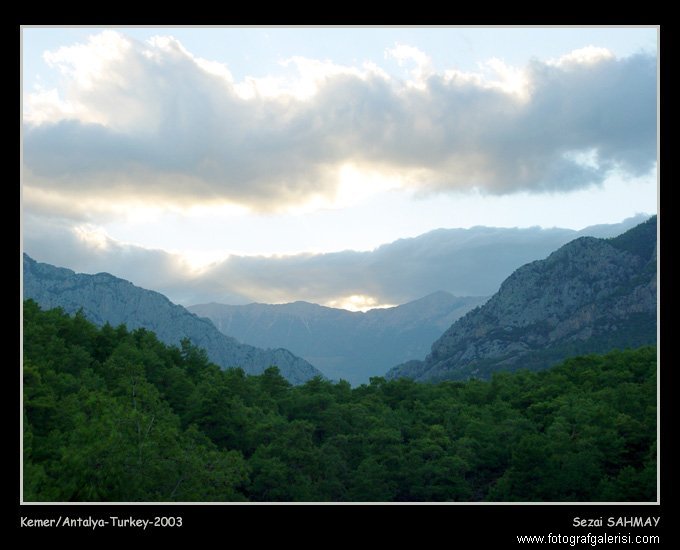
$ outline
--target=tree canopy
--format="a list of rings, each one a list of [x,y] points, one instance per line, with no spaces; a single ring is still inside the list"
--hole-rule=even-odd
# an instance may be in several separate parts
[[[299,386],[291,386],[273,365],[260,376],[246,376],[240,368],[222,370],[209,362],[205,353],[185,340],[180,347],[165,346],[149,330],[93,325],[81,315],[68,316],[61,310],[42,311],[34,301],[24,302],[23,416],[24,501],[651,501],[656,500],[656,349],[652,347],[572,358],[551,369],[539,372],[497,373],[490,381],[446,382],[425,385],[404,379],[389,381],[378,377],[359,387],[317,378]]]

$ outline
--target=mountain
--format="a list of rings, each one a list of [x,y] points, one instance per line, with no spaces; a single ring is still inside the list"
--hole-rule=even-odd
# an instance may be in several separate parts
[[[61,307],[68,313],[74,313],[81,308],[88,319],[99,325],[108,323],[114,326],[124,324],[131,330],[142,327],[155,332],[160,340],[168,344],[177,345],[185,336],[199,347],[205,349],[211,361],[224,368],[238,366],[250,374],[259,374],[272,365],[278,366],[283,376],[293,383],[300,383],[322,374],[315,367],[285,349],[261,349],[241,343],[217,330],[209,320],[200,318],[178,305],[174,304],[160,293],[140,288],[127,281],[105,273],[93,275],[77,274],[71,270],[37,262],[24,253],[23,260],[23,287],[24,299],[33,299],[44,309]]]
[[[371,376],[381,376],[395,363],[426,357],[432,341],[457,319],[471,309],[485,302],[488,297],[458,297],[441,291],[396,307],[370,310],[364,313],[331,308],[301,301],[287,304],[275,305],[264,304],[230,305],[212,303],[189,306],[188,310],[200,316],[209,318],[224,334],[230,334],[242,341],[259,347],[282,346],[307,359],[331,378],[348,380],[352,385],[367,382]]]
[[[42,231],[38,239],[24,234],[25,251],[38,261],[67,266],[79,273],[113,272],[138,286],[155,289],[176,303],[184,305],[214,302],[243,305],[253,303],[284,303],[299,299],[322,304],[356,295],[365,295],[380,304],[404,304],[440,290],[459,296],[491,296],[507,277],[524,264],[543,258],[563,245],[580,236],[604,238],[616,236],[648,219],[648,215],[638,215],[615,224],[591,226],[579,231],[562,228],[505,228],[501,227],[441,228],[415,237],[396,240],[369,251],[348,250],[322,253],[303,253],[269,256],[241,256],[234,254],[189,275],[182,257],[159,250],[150,250],[108,239],[104,248],[92,248],[72,232],[52,231],[48,239]]]
[[[493,371],[523,368],[538,369],[550,366],[569,356],[587,353],[601,353],[617,348],[635,347],[657,342],[657,217],[653,217],[616,238],[606,239],[581,237],[563,246],[543,260],[532,262],[518,269],[502,283],[499,291],[485,304],[456,321],[433,345],[431,352],[424,361],[409,361],[388,371],[388,378],[408,377],[420,381],[434,381],[446,379],[487,378]]]

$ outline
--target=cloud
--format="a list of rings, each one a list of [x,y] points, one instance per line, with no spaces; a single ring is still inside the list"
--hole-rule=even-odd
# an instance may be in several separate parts
[[[374,64],[352,67],[298,57],[288,60],[288,77],[234,80],[226,65],[195,57],[172,37],[158,37],[143,43],[108,30],[81,44],[45,53],[45,60],[60,73],[66,85],[60,90],[43,90],[25,95],[24,169],[25,203],[29,209],[72,204],[70,215],[81,218],[91,206],[80,206],[83,196],[109,206],[133,197],[178,206],[199,203],[235,203],[260,211],[278,210],[310,202],[334,202],[347,165],[358,171],[382,174],[397,186],[412,187],[426,193],[479,189],[485,193],[561,192],[601,183],[613,170],[640,176],[654,167],[656,159],[656,57],[641,55],[618,59],[605,50],[589,47],[550,61],[535,60],[520,69],[491,59],[477,75],[449,69],[437,72],[426,54],[408,45],[397,45],[385,53],[402,62],[416,62],[409,81],[391,76]]]
[[[527,262],[544,258],[560,246],[581,235],[612,236],[643,221],[645,216],[630,218],[621,224],[598,226],[578,232],[566,229],[517,229],[478,227],[467,229],[439,229],[414,238],[402,239],[366,252],[348,251],[319,254],[300,254],[285,256],[233,256],[196,272],[181,256],[115,241],[94,226],[85,223],[72,228],[68,223],[32,218],[30,214],[24,225],[24,250],[36,260],[87,273],[106,271],[146,288],[159,291],[174,301],[186,305],[209,302],[243,304],[252,302],[281,303],[303,300],[337,307],[364,308],[392,304],[401,304],[439,290],[445,290],[460,296],[492,295],[508,275]]]
[[[400,66],[409,61],[413,62],[416,66],[409,72],[413,78],[411,82],[413,86],[422,90],[426,89],[426,78],[434,73],[431,58],[426,54],[417,48],[403,44],[397,44],[392,48],[385,49],[385,54],[386,58],[395,58]]]

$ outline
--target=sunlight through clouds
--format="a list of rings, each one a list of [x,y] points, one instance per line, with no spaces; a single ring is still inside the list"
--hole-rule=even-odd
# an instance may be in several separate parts
[[[350,295],[338,299],[330,300],[323,304],[329,307],[338,308],[356,312],[360,311],[364,312],[373,309],[380,309],[385,308],[394,307],[398,304],[380,304],[377,299],[371,296],[361,295]]]
[[[74,234],[88,247],[100,251],[105,251],[109,249],[109,237],[103,229],[89,224],[83,224],[85,225],[74,226]]]
[[[141,199],[168,204],[226,201],[260,211],[303,211],[333,207],[335,200],[345,201],[357,188],[347,174],[348,166],[356,166],[363,173],[361,187],[379,193],[386,185],[442,192],[476,188],[495,194],[565,190],[601,183],[614,164],[634,174],[650,171],[655,161],[655,59],[646,55],[617,59],[605,49],[589,47],[567,54],[552,64],[535,60],[524,67],[514,67],[495,57],[480,63],[480,74],[435,68],[425,51],[400,42],[384,53],[401,64],[414,65],[407,81],[389,75],[372,61],[350,66],[295,55],[283,61],[284,74],[234,82],[227,64],[194,56],[174,37],[157,35],[143,42],[109,30],[90,36],[87,43],[61,47],[44,55],[49,66],[59,70],[66,84],[62,89],[28,92],[25,137],[26,184],[77,196],[84,190],[109,202],[122,201],[133,191]],[[590,169],[562,154],[575,148],[597,150],[601,169]],[[612,89],[622,98],[610,97]]]
[[[442,228],[559,226],[574,229],[656,211],[657,165],[657,57],[652,45],[656,29],[637,34],[633,30],[533,29],[321,29],[87,29],[81,32],[34,28],[24,36],[22,209],[25,249],[39,260],[85,269],[108,270],[180,296],[282,302],[302,298],[358,310],[394,304],[433,290],[415,265],[421,251],[405,264],[373,265],[367,257],[378,258],[380,247]],[[636,36],[629,47],[621,49],[626,40],[617,36]],[[336,266],[351,257],[352,268]],[[302,273],[312,282],[297,284]],[[407,283],[391,286],[401,276]]]
[[[352,206],[364,201],[369,198],[387,191],[399,189],[404,186],[402,179],[396,174],[382,173],[378,170],[365,170],[351,163],[346,163],[340,168],[339,183],[334,202],[335,207],[344,208]]]

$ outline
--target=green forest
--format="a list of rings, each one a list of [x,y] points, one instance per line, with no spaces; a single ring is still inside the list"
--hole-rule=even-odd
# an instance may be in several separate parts
[[[81,312],[70,317],[60,309],[42,311],[34,301],[24,301],[23,400],[23,496],[25,501],[475,501],[656,501],[656,411],[657,395],[655,347],[570,358],[554,368],[538,372],[496,373],[490,381],[418,383],[405,379],[372,378],[370,384],[353,388],[346,381],[333,382],[317,378],[297,387],[289,384],[274,366],[258,376],[246,376],[240,368],[222,370],[209,362],[205,353],[185,340],[179,347],[163,345],[150,330],[92,325]]]

